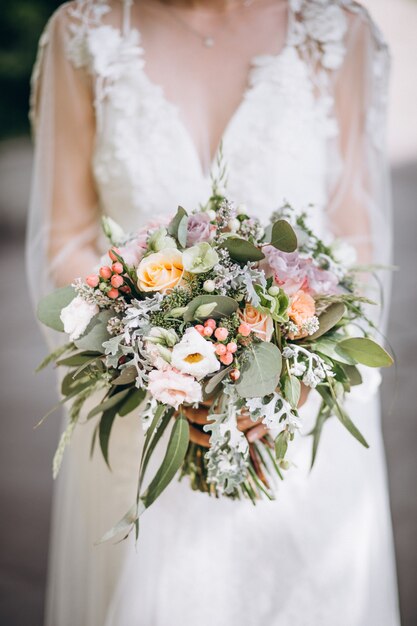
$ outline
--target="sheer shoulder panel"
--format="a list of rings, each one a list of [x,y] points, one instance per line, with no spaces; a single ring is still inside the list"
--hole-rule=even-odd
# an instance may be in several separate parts
[[[88,38],[89,29],[99,25],[104,17],[120,22],[121,10],[113,11],[107,2],[85,0],[63,4],[50,19],[40,40],[38,56],[33,72],[30,116],[35,140],[35,154],[31,194],[27,249],[28,274],[35,301],[53,286],[66,284],[89,271],[98,260],[97,242],[99,227],[98,197],[92,173],[92,158],[94,147],[96,124],[94,105],[94,78],[89,61]]]
[[[389,69],[388,49],[368,14],[356,2],[347,8],[349,26],[346,38],[346,54],[343,66],[332,76],[336,118],[340,131],[330,173],[331,197],[329,213],[335,234],[346,237],[356,246],[360,263],[374,262],[385,263],[390,259],[390,242],[391,238],[389,177],[385,151],[387,84]]]

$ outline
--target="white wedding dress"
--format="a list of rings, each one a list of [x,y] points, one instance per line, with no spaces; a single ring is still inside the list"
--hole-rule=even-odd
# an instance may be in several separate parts
[[[368,451],[358,444],[334,417],[326,423],[315,468],[310,472],[311,438],[305,436],[311,428],[318,400],[313,392],[302,410],[303,432],[291,449],[292,466],[279,486],[275,502],[231,502],[192,492],[186,481],[172,483],[141,520],[138,547],[130,540],[114,545],[93,545],[133,504],[142,434],[138,413],[117,420],[110,445],[111,473],[97,451],[92,460],[88,457],[93,424],[80,425],[74,435],[55,493],[46,623],[50,626],[379,626],[399,625],[391,529],[378,396],[369,382],[348,402],[348,411],[371,445]],[[387,54],[382,39],[366,12],[355,2],[295,1],[288,3],[288,34],[281,51],[253,58],[246,92],[223,134],[223,151],[229,174],[228,195],[265,219],[286,200],[298,209],[307,209],[312,225],[322,233],[331,230],[363,247],[371,245],[375,259],[382,260],[390,232],[385,217],[389,196],[382,148]],[[207,199],[211,180],[179,112],[147,74],[138,26],[131,18],[131,2],[125,1],[120,21],[112,16],[113,7],[105,2],[83,1],[64,5],[51,20],[42,39],[38,63],[34,72],[33,116],[37,138],[33,198],[34,216],[29,237],[29,265],[51,232],[50,222],[56,208],[51,200],[52,171],[65,177],[65,193],[71,197],[78,157],[61,171],[56,156],[68,146],[90,132],[77,118],[84,87],[80,86],[80,101],[72,100],[63,139],[52,119],[59,120],[71,85],[88,75],[94,98],[95,129],[90,174],[98,193],[99,209],[131,231],[159,214],[171,214],[179,203],[190,210]],[[92,226],[86,218],[78,240],[74,235],[68,254],[88,239]],[[58,57],[60,48],[66,64],[61,91],[54,91],[53,81],[63,80]],[[79,210],[76,197],[70,211]],[[72,225],[70,214],[62,230]]]

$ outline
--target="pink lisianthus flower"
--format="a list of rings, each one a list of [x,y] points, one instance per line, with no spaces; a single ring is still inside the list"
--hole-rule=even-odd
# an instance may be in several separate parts
[[[305,290],[311,295],[315,296],[323,294],[329,295],[338,293],[339,290],[338,285],[339,281],[337,277],[333,272],[317,267],[312,260],[305,260],[306,268],[305,266],[307,283]]]
[[[260,264],[268,276],[273,276],[275,283],[283,289],[288,296],[292,296],[300,290],[301,290],[313,296],[323,294],[334,294],[338,292],[338,278],[334,273],[316,266],[312,259],[307,259],[299,256],[298,252],[286,253],[278,250],[272,246],[266,246],[262,249],[265,255],[265,260]]]
[[[171,367],[162,370],[154,370],[150,372],[149,377],[148,390],[155,399],[176,409],[185,402],[191,404],[197,403],[202,401],[202,392],[200,384],[196,381],[194,377],[189,375],[181,373]]]
[[[265,256],[265,260],[261,262],[261,266],[264,270],[267,276],[273,276],[275,283],[283,289],[287,295],[291,296],[301,289],[305,287],[307,278],[306,271],[306,260],[300,257],[299,252],[286,253],[278,250],[272,246],[266,246],[262,249]]]
[[[145,226],[138,230],[134,238],[123,246],[119,247],[120,255],[128,266],[138,266],[144,255],[147,250],[147,242],[152,233],[160,228],[169,224],[170,218],[166,216],[161,216],[150,222]]]
[[[187,224],[187,240],[186,244],[188,248],[198,243],[211,241],[215,226],[210,223],[210,219],[209,214],[202,212],[190,215]]]

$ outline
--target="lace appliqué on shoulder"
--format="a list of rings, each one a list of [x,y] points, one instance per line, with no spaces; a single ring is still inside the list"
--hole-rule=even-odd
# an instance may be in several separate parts
[[[348,26],[346,15],[339,3],[329,0],[290,0],[290,6],[293,12],[293,24],[288,43],[297,47],[302,57],[307,59],[314,65],[318,65],[327,70],[336,70],[342,65],[346,52],[346,48],[344,39]]]
[[[103,16],[111,10],[106,0],[77,0],[68,10],[69,16],[71,20],[68,27],[69,31],[69,36],[66,45],[66,51],[68,59],[78,68],[89,66],[91,57],[88,47],[88,36],[90,29],[100,26]]]

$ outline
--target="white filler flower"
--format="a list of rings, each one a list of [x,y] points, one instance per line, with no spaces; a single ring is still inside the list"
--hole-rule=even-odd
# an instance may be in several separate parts
[[[68,334],[71,341],[78,339],[85,331],[92,318],[100,311],[97,305],[93,303],[89,303],[79,296],[77,296],[61,311],[60,318],[64,325],[64,331]]]
[[[207,375],[220,369],[220,363],[215,353],[215,349],[213,344],[205,339],[193,328],[189,328],[184,335],[181,341],[175,345],[172,351],[171,366],[184,373],[193,375],[198,381]]]

